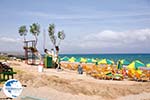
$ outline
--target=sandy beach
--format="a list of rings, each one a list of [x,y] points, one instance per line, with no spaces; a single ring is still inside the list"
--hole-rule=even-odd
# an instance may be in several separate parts
[[[13,61],[9,61],[10,66],[14,68],[14,70],[18,73],[15,75],[15,79],[18,79],[22,84],[27,86],[28,87],[24,87],[22,94],[17,98],[13,100],[22,100],[20,99],[26,96],[28,96],[38,98],[40,98],[44,100],[133,100],[131,99],[140,100],[150,100],[150,82],[140,82],[124,80],[124,81],[107,80],[103,80],[95,79],[91,76],[87,76],[84,72],[83,76],[76,73],[78,72],[66,69],[62,71],[58,71],[55,69],[44,69],[44,72],[40,73],[38,71],[38,66],[28,65],[22,62]],[[4,93],[1,90],[0,95],[0,97],[3,98],[5,97]]]
[[[42,0],[0,0],[0,76],[0,100],[150,100],[150,0]]]

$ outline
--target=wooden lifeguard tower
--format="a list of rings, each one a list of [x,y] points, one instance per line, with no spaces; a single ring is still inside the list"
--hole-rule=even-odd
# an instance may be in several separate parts
[[[31,40],[29,41],[24,41],[24,45],[25,55],[25,63],[28,64],[35,64],[35,56],[33,52],[33,49],[37,48],[35,46],[35,40]],[[32,61],[29,61],[30,60]]]

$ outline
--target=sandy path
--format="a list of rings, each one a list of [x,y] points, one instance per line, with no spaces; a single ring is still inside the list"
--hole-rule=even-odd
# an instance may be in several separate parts
[[[102,80],[95,79],[91,77],[84,74],[82,75],[78,75],[77,72],[66,70],[59,72],[54,69],[45,69],[43,73],[38,73],[37,70],[37,66],[25,65],[27,64],[22,63],[10,62],[12,67],[13,67],[18,70],[16,71],[18,72],[16,76],[14,77],[22,82],[20,83],[27,85],[27,86],[24,90],[21,96],[25,96],[27,95],[34,96],[42,98],[46,98],[48,100],[117,100],[115,99],[122,100],[132,99],[141,100],[149,100],[150,98],[150,82],[145,82],[123,81]],[[5,95],[1,94],[0,92],[0,97]],[[15,100],[20,100],[19,98]]]

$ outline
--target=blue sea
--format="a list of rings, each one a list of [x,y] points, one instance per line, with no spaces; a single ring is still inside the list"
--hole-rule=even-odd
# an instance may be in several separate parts
[[[93,58],[97,59],[95,58],[102,59],[104,58],[114,60],[116,62],[120,59],[125,59],[131,62],[135,60],[139,60],[143,62],[145,64],[150,63],[150,54],[61,54],[58,56],[62,57],[66,56],[69,57],[73,57],[77,58],[81,57],[88,58]]]

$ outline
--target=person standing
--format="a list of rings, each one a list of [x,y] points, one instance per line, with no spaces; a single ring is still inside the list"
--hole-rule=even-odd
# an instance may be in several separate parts
[[[52,57],[52,61],[56,62],[55,61],[55,56],[54,49],[50,49],[52,50],[50,51],[47,49],[45,49],[44,52],[50,56]]]
[[[80,61],[80,64],[78,66],[78,72],[79,74],[83,74],[83,72],[82,63]]]
[[[52,56],[52,53],[47,49],[45,49],[44,52],[50,56]]]
[[[51,51],[52,61],[55,62],[56,62],[56,59],[54,49],[52,47]]]
[[[122,65],[120,59],[118,62],[117,68],[120,69],[122,68]]]

